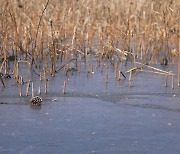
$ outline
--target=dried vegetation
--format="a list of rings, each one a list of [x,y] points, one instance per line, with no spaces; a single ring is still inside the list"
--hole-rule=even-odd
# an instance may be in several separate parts
[[[80,70],[80,63],[82,60],[86,61],[87,55],[91,55],[97,59],[97,66],[102,66],[106,63],[113,65],[115,72],[115,77],[120,80],[120,73],[125,77],[121,70],[122,63],[127,64],[128,61],[134,62],[134,68],[126,72],[131,74],[135,71],[142,70],[145,64],[160,63],[165,64],[178,62],[178,56],[180,45],[180,0],[175,0],[99,0],[12,0],[0,1],[0,46],[1,72],[3,75],[10,73],[9,61],[13,61],[12,73],[17,82],[20,78],[20,84],[22,80],[18,73],[18,63],[28,63],[30,71],[38,67],[42,70],[35,73],[43,78],[46,86],[46,74],[49,73],[53,76],[59,71],[66,68],[66,75],[69,71]],[[68,65],[70,61],[76,61],[76,68],[72,68]],[[158,72],[167,75],[172,75],[173,79],[175,74],[158,70]],[[93,66],[89,63],[88,72],[93,73]],[[137,67],[137,62],[141,65]],[[106,80],[109,79],[107,74]],[[180,69],[180,63],[178,68]]]

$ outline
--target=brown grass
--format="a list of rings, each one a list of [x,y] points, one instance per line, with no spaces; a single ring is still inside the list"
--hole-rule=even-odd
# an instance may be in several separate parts
[[[0,2],[0,58],[6,62],[10,56],[14,55],[17,60],[24,59],[32,63],[32,65],[39,67],[43,67],[50,70],[51,75],[54,76],[56,72],[59,58],[61,63],[64,63],[75,57],[76,59],[78,54],[85,59],[88,54],[95,54],[98,58],[98,62],[101,58],[103,64],[107,58],[114,65],[121,62],[124,58],[127,59],[131,56],[135,59],[139,59],[143,62],[149,61],[147,63],[158,62],[160,56],[168,55],[168,59],[171,60],[172,49],[179,51],[180,33],[180,0],[174,0],[110,0],[39,0],[6,0]],[[48,63],[51,63],[51,68],[48,68]],[[6,71],[6,65],[4,69]]]

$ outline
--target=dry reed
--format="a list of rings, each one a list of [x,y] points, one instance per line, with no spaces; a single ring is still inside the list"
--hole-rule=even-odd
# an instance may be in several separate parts
[[[26,90],[26,96],[28,96],[30,84],[30,82],[32,81],[28,80]]]
[[[66,94],[66,79],[64,82],[63,90],[63,94]]]

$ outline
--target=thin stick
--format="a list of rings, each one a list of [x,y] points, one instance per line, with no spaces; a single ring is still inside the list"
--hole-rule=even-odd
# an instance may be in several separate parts
[[[120,72],[125,79],[126,79],[126,77],[122,71],[120,71]]]

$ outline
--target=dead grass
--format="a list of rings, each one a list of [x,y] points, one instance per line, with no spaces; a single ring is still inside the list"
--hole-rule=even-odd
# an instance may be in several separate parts
[[[47,69],[48,73],[48,62],[52,63],[51,70],[51,74],[54,76],[57,69],[58,61],[56,60],[60,57],[61,63],[65,63],[71,59],[76,58],[79,54],[86,59],[87,54],[93,54],[97,55],[98,59],[109,59],[111,63],[119,63],[124,58],[128,59],[129,55],[135,59],[139,59],[144,63],[148,61],[148,63],[157,62],[159,61],[159,56],[167,56],[170,61],[172,57],[171,52],[172,49],[179,51],[180,37],[180,9],[180,0],[174,0],[110,0],[49,0],[51,1],[43,0],[7,0],[0,2],[0,55],[1,59],[7,61],[10,56],[14,55],[17,60],[21,59],[25,59],[33,65]],[[116,60],[112,62],[115,58]]]

